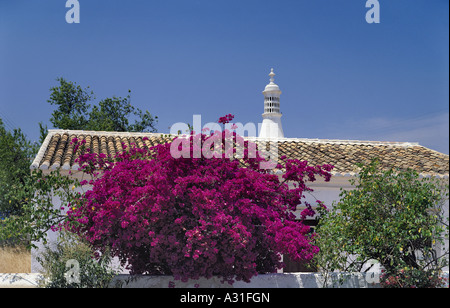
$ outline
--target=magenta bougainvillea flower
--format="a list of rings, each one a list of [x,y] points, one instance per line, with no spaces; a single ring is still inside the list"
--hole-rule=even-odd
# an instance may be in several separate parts
[[[230,114],[228,114],[224,116],[219,118],[218,123],[222,124],[226,124],[231,122],[234,118],[234,115]]]
[[[308,227],[301,220],[314,213],[309,204],[298,221],[293,213],[298,205],[302,203],[303,193],[312,190],[306,185],[320,175],[328,182],[331,176],[332,165],[309,166],[306,161],[293,160],[282,157],[278,166],[284,170],[282,177],[259,167],[260,157],[236,159],[225,157],[201,158],[173,158],[170,152],[170,143],[162,144],[149,148],[139,148],[134,145],[113,157],[93,153],[78,141],[74,139],[81,154],[77,160],[83,171],[94,176],[87,184],[92,186],[79,201],[79,205],[69,210],[70,230],[79,234],[100,251],[108,251],[125,263],[132,274],[173,275],[175,280],[184,280],[218,276],[230,283],[236,280],[250,281],[251,277],[261,273],[271,273],[282,267],[281,254],[288,254],[294,261],[309,260],[318,252]],[[214,136],[193,134],[187,137],[193,149],[194,138],[201,138],[203,143]],[[233,119],[232,114],[221,118],[222,124]]]

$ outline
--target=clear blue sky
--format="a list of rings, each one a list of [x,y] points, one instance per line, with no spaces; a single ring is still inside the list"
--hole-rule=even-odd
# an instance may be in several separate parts
[[[0,0],[0,114],[9,128],[20,126],[31,140],[39,140],[38,122],[42,121],[52,128],[49,120],[53,107],[47,103],[50,88],[56,85],[56,77],[63,77],[93,90],[98,100],[115,95],[126,96],[129,88],[132,92],[132,104],[159,116],[158,132],[167,132],[174,122],[192,123],[192,114],[201,114],[204,123],[216,120],[226,113],[235,114],[237,122],[262,122],[264,86],[268,83],[270,68],[275,68],[275,80],[282,90],[281,105],[283,127],[286,137],[399,141],[410,141],[449,154],[449,0],[380,0],[380,24],[367,24],[365,0],[115,0],[79,0],[81,23],[66,24],[66,0]]]

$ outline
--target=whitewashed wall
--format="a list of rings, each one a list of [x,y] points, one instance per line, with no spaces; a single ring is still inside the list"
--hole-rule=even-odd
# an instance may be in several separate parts
[[[252,278],[250,283],[240,282],[236,282],[232,285],[221,283],[220,279],[215,277],[210,279],[191,280],[185,283],[178,281],[174,281],[172,276],[139,276],[133,278],[127,275],[119,275],[111,282],[110,287],[131,288],[168,288],[170,283],[174,288],[322,288],[326,287],[331,288],[379,288],[380,286],[375,277],[366,275],[361,273],[345,274],[337,274],[325,283],[324,277],[317,273],[281,273],[275,274],[259,275]],[[43,278],[38,274],[0,274],[0,288],[36,288],[38,285],[38,281]],[[449,278],[449,271],[443,273],[442,277]],[[340,277],[343,278],[342,282],[338,281]]]
[[[314,189],[314,192],[306,194],[305,200],[314,206],[316,203],[316,199],[323,201],[330,208],[333,202],[339,200],[340,188],[351,189],[351,187],[348,181],[349,177],[334,177],[331,182],[327,183],[320,179],[317,180],[317,182],[311,183],[310,187]],[[36,258],[40,253],[44,247],[44,245],[41,240],[40,242],[33,242],[38,247],[32,249],[31,254],[32,255],[31,268],[31,273],[38,273],[41,271],[41,267]],[[55,243],[58,237],[58,233],[51,230],[47,232],[47,242],[51,247]],[[59,208],[61,205],[60,197],[54,196],[53,201],[55,208]],[[83,190],[77,187],[76,191],[81,192],[85,191],[90,188],[88,186]],[[119,262],[116,258],[114,264],[118,266]],[[298,208],[297,215],[301,212],[302,208]],[[125,269],[122,273],[128,273]]]
[[[336,176],[332,178],[330,182],[325,182],[320,178],[315,182],[310,184],[309,186],[314,189],[314,192],[306,194],[305,200],[309,202],[312,206],[316,204],[316,199],[323,201],[327,207],[331,207],[333,203],[338,201],[340,199],[339,195],[341,192],[341,188],[348,190],[353,189],[349,182],[350,178],[349,176]],[[34,244],[39,247],[36,249],[32,249],[32,254],[31,269],[32,273],[36,273],[40,272],[40,266],[36,259],[39,254],[39,252],[43,247],[42,241]],[[47,238],[49,243],[55,242],[57,238],[57,233],[49,230]],[[54,197],[54,201],[55,207],[59,207],[61,202],[58,197]],[[445,206],[447,218],[449,214],[449,202],[447,201]],[[443,247],[437,246],[438,254],[442,254]],[[447,252],[449,248],[449,241],[447,237],[445,245]],[[116,258],[113,264],[118,265],[119,263]],[[446,266],[445,270],[448,271],[450,267]],[[83,191],[79,188],[76,188],[81,192]],[[128,273],[125,269],[123,273]],[[302,210],[300,208],[297,214]]]

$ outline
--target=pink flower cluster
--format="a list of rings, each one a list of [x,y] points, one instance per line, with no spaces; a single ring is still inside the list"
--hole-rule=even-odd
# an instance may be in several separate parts
[[[70,229],[87,239],[93,246],[103,252],[107,248],[124,263],[133,274],[173,275],[175,280],[184,280],[218,276],[231,284],[235,280],[249,281],[256,274],[273,272],[282,267],[281,254],[287,254],[295,261],[310,260],[318,251],[310,234],[310,229],[291,213],[302,203],[303,191],[312,190],[305,185],[309,181],[314,181],[316,176],[323,176],[328,182],[332,165],[309,167],[306,161],[285,159],[281,161],[286,169],[285,174],[280,178],[266,170],[259,169],[258,159],[200,158],[173,158],[170,152],[170,143],[148,148],[131,147],[113,158],[97,155],[86,149],[78,160],[83,171],[93,174],[99,165],[103,168],[102,174],[90,182],[92,189],[86,192],[80,206],[69,209]],[[307,210],[302,214],[302,218],[315,213],[307,204]],[[201,135],[202,139],[206,140],[212,136]],[[294,182],[296,187],[289,187],[288,182]],[[190,136],[191,144],[195,136]]]
[[[224,116],[219,118],[218,123],[222,124],[226,124],[231,122],[234,118],[234,115],[230,114],[228,114]]]
[[[380,277],[380,283],[381,287],[386,288],[448,288],[449,286],[447,277],[438,276],[434,273],[423,269],[409,268],[404,269],[396,270],[388,272],[389,271],[382,270],[382,273]]]

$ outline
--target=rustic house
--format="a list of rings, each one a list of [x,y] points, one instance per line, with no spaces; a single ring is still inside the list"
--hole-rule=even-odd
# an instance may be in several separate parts
[[[307,161],[313,165],[329,164],[334,165],[333,176],[331,182],[326,182],[319,180],[311,185],[314,190],[315,197],[330,205],[339,199],[340,188],[352,189],[349,180],[357,174],[356,163],[369,163],[374,158],[379,158],[383,168],[398,168],[402,169],[411,168],[418,172],[424,177],[436,177],[448,180],[449,176],[449,156],[427,148],[416,143],[408,142],[388,142],[374,141],[285,138],[281,126],[280,97],[281,92],[279,88],[274,82],[272,70],[270,75],[271,79],[264,91],[264,111],[262,124],[259,137],[248,138],[259,143],[269,140],[275,143],[278,151],[278,157],[284,156]],[[75,162],[74,145],[70,143],[73,138],[80,140],[86,140],[86,146],[90,148],[95,152],[113,156],[118,152],[122,151],[122,144],[129,146],[133,144],[141,148],[145,145],[149,147],[172,139],[168,135],[153,133],[114,132],[59,130],[50,130],[30,169],[40,169],[46,172],[57,169],[68,176],[81,176],[76,171],[79,167]],[[301,265],[291,264],[287,267],[287,271],[302,271]],[[33,256],[32,272],[39,267]],[[55,238],[55,234],[49,234],[49,238]],[[60,202],[55,198],[55,203]],[[275,130],[271,129],[275,124]],[[448,202],[446,206],[448,212]]]

